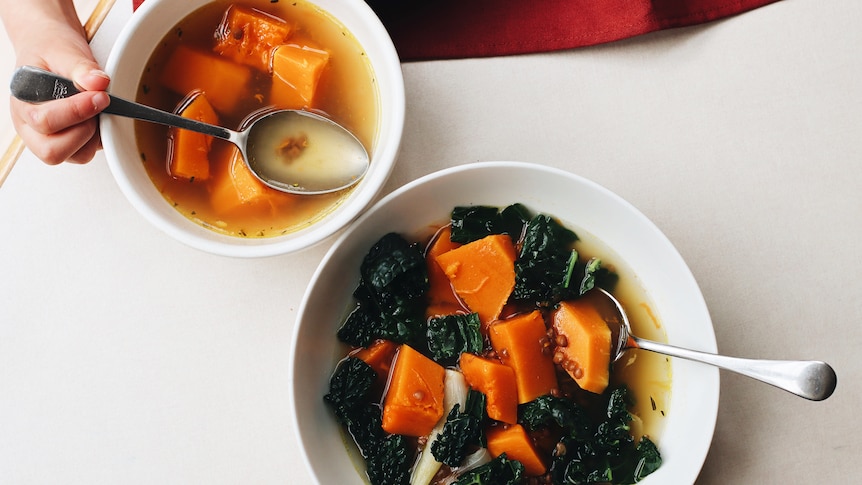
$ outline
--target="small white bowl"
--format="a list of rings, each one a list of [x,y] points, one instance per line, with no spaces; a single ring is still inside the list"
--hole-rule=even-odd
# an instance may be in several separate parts
[[[428,225],[444,222],[455,205],[489,205],[501,207],[517,202],[523,203],[534,213],[543,213],[558,217],[565,226],[589,232],[613,251],[634,274],[650,297],[671,344],[715,353],[716,343],[711,320],[699,287],[678,252],[660,230],[633,206],[601,186],[570,173],[540,165],[517,162],[486,162],[459,166],[425,176],[388,195],[356,221],[332,246],[314,275],[298,313],[290,354],[290,398],[294,412],[294,423],[308,469],[320,484],[365,484],[364,477],[351,460],[342,433],[322,398],[328,391],[330,375],[345,349],[335,335],[351,301],[351,294],[358,282],[358,266],[372,244],[385,234],[394,231],[408,236],[423,232]],[[720,376],[716,368],[674,359],[669,409],[658,444],[663,460],[662,466],[640,483],[647,485],[694,483],[710,447],[717,415]]]
[[[259,257],[290,253],[312,246],[328,238],[354,220],[376,197],[391,173],[400,147],[404,124],[405,108],[404,84],[399,58],[389,35],[377,16],[363,0],[315,0],[311,1],[340,21],[354,36],[363,47],[374,72],[379,92],[379,128],[372,151],[369,171],[341,205],[312,226],[283,236],[268,238],[244,238],[225,235],[207,229],[189,220],[173,208],[155,188],[140,160],[132,120],[110,115],[101,117],[101,135],[108,165],[121,190],[135,208],[149,221],[164,232],[189,246],[215,254],[238,257]],[[155,47],[179,20],[212,0],[147,0],[132,16],[120,34],[107,60],[105,69],[112,79],[110,90],[115,95],[133,100],[144,68]],[[257,0],[268,4],[271,0]]]

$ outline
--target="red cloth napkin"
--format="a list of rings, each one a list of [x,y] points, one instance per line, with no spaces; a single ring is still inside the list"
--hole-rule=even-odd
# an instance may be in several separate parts
[[[367,0],[380,17],[390,34],[402,61],[498,56],[560,50],[605,43],[660,30],[704,23],[748,11],[779,0]],[[135,8],[145,0],[132,0]]]

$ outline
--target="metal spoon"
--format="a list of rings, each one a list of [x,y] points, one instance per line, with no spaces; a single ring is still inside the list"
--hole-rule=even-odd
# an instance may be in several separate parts
[[[640,338],[631,334],[631,327],[626,313],[620,302],[608,292],[599,287],[582,296],[593,299],[603,317],[611,328],[613,336],[617,335],[616,348],[612,349],[612,360],[617,361],[627,349],[637,348],[675,357],[708,364],[756,379],[810,400],[819,401],[826,399],[833,393],[837,384],[837,376],[832,367],[822,361],[801,361],[748,359],[725,356],[685,349]]]
[[[312,195],[338,191],[356,184],[366,173],[370,158],[365,148],[353,134],[333,121],[314,113],[301,110],[275,110],[266,112],[254,119],[238,132],[183,117],[110,95],[110,104],[103,112],[194,131],[229,141],[239,148],[248,167],[264,184],[283,192]],[[72,81],[40,68],[25,65],[14,72],[10,87],[12,95],[25,102],[38,103],[67,97],[79,92]],[[303,147],[298,155],[285,159],[282,153],[285,141],[298,136],[302,137]]]

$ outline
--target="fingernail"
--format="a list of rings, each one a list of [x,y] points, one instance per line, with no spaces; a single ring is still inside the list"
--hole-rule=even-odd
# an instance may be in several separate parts
[[[108,75],[103,71],[99,69],[94,69],[89,72],[90,75],[103,78],[108,80],[110,79]]]
[[[98,113],[103,110],[110,104],[110,100],[108,95],[104,92],[98,92],[93,96],[92,100],[94,108]]]

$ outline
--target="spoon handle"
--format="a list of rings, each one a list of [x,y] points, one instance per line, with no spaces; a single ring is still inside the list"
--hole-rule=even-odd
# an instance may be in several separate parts
[[[819,401],[828,398],[833,392],[837,384],[837,375],[832,367],[822,361],[804,361],[749,359],[725,356],[685,349],[632,336],[639,348],[671,356],[708,364],[756,379],[810,400]]]
[[[11,94],[18,99],[30,103],[40,103],[68,97],[80,92],[72,81],[45,70],[31,66],[22,66],[14,72],[10,85]],[[234,142],[231,131],[224,128],[204,123],[110,95],[110,105],[102,112],[130,118],[137,119],[190,130]]]

